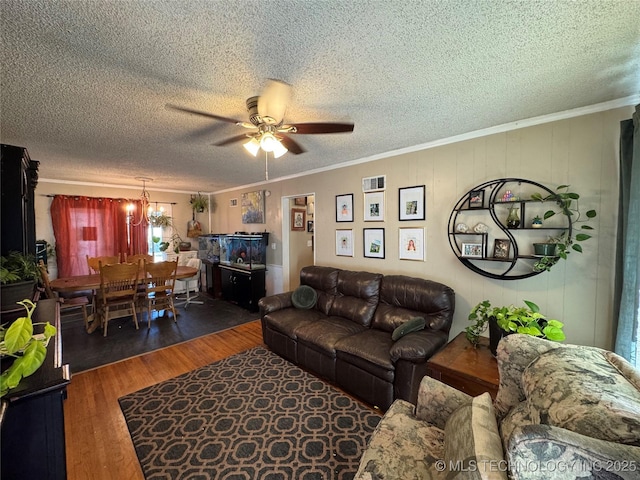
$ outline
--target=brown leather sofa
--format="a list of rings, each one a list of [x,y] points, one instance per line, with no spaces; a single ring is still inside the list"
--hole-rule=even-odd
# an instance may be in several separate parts
[[[312,309],[296,309],[291,301],[292,291],[263,298],[259,301],[264,342],[275,353],[337,384],[346,391],[385,411],[397,397],[415,403],[421,378],[425,376],[427,360],[447,343],[455,306],[454,292],[450,287],[430,280],[398,275],[387,275],[343,270],[331,267],[309,266],[301,270],[300,283],[314,288],[317,293],[317,302]],[[405,335],[395,341],[391,338],[394,330],[415,317],[424,317],[426,328]]]

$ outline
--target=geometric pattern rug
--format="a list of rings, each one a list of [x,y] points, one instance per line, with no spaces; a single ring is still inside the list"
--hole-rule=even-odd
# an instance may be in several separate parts
[[[296,480],[352,479],[357,469],[361,455],[381,415],[263,347],[257,347],[122,397],[119,400],[145,479]]]

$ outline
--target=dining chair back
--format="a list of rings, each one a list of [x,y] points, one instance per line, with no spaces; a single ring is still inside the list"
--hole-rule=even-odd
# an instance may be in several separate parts
[[[140,265],[140,267],[143,267],[143,262],[153,263],[154,259],[155,258],[151,255],[147,254],[137,254],[129,255],[125,254],[125,262],[128,263],[135,263]]]
[[[91,257],[88,255],[86,255],[88,268],[89,268],[89,274],[100,273],[100,264],[104,265],[111,264],[115,264],[120,263],[120,254],[119,254],[115,256],[101,256]]]
[[[133,316],[136,329],[139,329],[138,325],[136,311],[136,305],[137,289],[139,277],[139,265],[134,263],[122,263],[104,264],[100,263],[99,268],[101,281],[98,301],[103,328],[103,335],[106,336],[109,319],[127,316]]]
[[[200,285],[200,272],[202,261],[198,258],[190,258],[187,263],[188,267],[196,268],[197,272],[194,276],[177,280],[177,282],[184,282],[186,293],[184,296],[176,297],[180,302],[177,306],[184,306],[185,310],[187,309],[190,304],[204,304],[204,302],[196,299],[199,295]],[[195,295],[191,295],[191,290],[195,290]]]
[[[41,275],[41,276],[46,298],[59,300],[60,310],[61,315],[71,310],[81,309],[82,310],[85,327],[88,331],[89,325],[88,320],[87,307],[90,303],[90,300],[85,296],[81,296],[66,298],[59,297],[52,289],[50,283],[47,268],[41,259],[38,265]]]
[[[178,261],[166,261],[156,263],[144,262],[144,266],[145,278],[144,282],[145,288],[145,297],[147,304],[148,328],[150,328],[152,315],[152,311],[163,311],[170,308],[175,323],[177,319],[174,303],[174,290]]]

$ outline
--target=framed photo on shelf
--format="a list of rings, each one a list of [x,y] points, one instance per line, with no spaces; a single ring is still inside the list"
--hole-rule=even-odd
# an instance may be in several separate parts
[[[305,231],[306,223],[306,209],[298,208],[291,208],[291,231]]]
[[[378,192],[370,192],[364,193],[364,221],[384,221],[384,194],[383,190]]]
[[[403,188],[399,188],[399,221],[421,220],[425,220],[425,185]]]
[[[483,243],[462,243],[462,257],[473,258],[483,258]]]
[[[476,209],[483,208],[484,204],[484,190],[475,190],[469,192],[469,206],[468,208],[472,209]]]
[[[399,259],[409,260],[424,261],[425,257],[424,228],[399,228]]]
[[[353,257],[353,230],[338,229],[336,232],[336,256],[346,256]]]
[[[353,194],[343,194],[341,195],[336,195],[336,222],[354,222],[353,209]]]
[[[385,258],[385,228],[364,228],[363,231],[364,253],[364,257],[373,258]]]
[[[493,256],[495,258],[504,259],[508,259],[509,257],[511,242],[507,239],[496,239],[494,243],[494,247]]]

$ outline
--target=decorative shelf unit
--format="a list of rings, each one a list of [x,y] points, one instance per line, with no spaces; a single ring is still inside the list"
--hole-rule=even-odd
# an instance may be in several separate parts
[[[543,272],[532,269],[534,264],[540,257],[533,254],[533,242],[546,242],[546,237],[560,235],[564,232],[571,237],[572,227],[571,217],[566,215],[555,215],[551,221],[541,227],[532,227],[531,223],[535,215],[542,216],[550,203],[557,204],[554,200],[541,201],[530,198],[534,194],[540,194],[543,198],[557,193],[543,185],[530,180],[518,178],[501,178],[478,185],[465,193],[457,202],[450,215],[448,225],[448,237],[451,248],[461,263],[471,270],[486,277],[503,280],[514,280],[527,278]],[[510,249],[506,258],[497,258],[489,248],[491,240],[509,240]],[[514,228],[507,227],[507,216],[511,208],[516,208],[520,221],[519,225]],[[479,246],[481,255],[466,256],[462,245],[467,243],[472,243]],[[473,227],[479,223],[484,223],[488,228],[486,232],[476,232]],[[517,193],[514,200],[502,201],[503,196],[509,191]],[[459,224],[466,224],[470,229],[464,232],[456,230]],[[471,201],[473,195],[475,199],[474,205]]]

